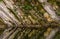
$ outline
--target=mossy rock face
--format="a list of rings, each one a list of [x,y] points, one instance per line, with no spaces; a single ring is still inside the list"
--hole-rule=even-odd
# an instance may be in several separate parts
[[[0,6],[2,6],[2,7],[0,7],[1,9],[0,9],[1,13],[0,13],[0,16],[1,18],[0,18],[0,24],[2,26],[4,25],[5,27],[2,27],[2,29],[0,30],[1,32],[0,32],[0,36],[1,34],[4,34],[5,36],[3,36],[4,39],[18,39],[19,38],[19,39],[45,39],[46,37],[48,37],[51,31],[54,29],[60,26],[60,25],[59,21],[57,21],[54,19],[51,18],[51,15],[44,9],[44,7],[42,6],[44,3],[43,4],[39,2],[38,0],[3,0],[3,2],[0,4]],[[58,2],[56,0],[49,0],[47,1],[48,3],[51,4],[52,8],[54,8],[55,11],[56,11],[56,14],[59,16],[60,16],[60,14],[59,14],[60,12],[59,13],[60,9],[58,9],[59,8],[59,4],[58,3],[60,3],[60,2]],[[56,35],[55,39],[57,39],[60,38],[60,34],[59,35]],[[2,17],[1,15],[3,15]],[[7,36],[6,38],[5,36]],[[57,5],[57,8],[56,8]],[[2,7],[4,7],[2,8]],[[2,13],[4,13],[2,14]],[[2,1],[2,0],[1,0]],[[7,34],[8,33],[8,34]],[[5,38],[4,37],[5,37]]]

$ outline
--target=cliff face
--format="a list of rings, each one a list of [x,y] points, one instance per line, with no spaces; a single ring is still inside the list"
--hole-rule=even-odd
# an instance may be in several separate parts
[[[59,2],[55,0],[2,0],[0,3],[0,29],[3,29],[0,31],[3,31],[0,37],[2,37],[0,39],[53,39],[55,35],[59,30],[60,24],[60,16],[59,18],[60,14],[59,15],[60,11],[59,6],[60,2]]]

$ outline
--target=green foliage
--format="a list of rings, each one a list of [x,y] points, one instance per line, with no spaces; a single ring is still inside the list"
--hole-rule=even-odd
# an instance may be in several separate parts
[[[0,29],[0,36],[4,31],[4,29]]]
[[[4,1],[2,0],[0,0],[0,1]]]
[[[26,4],[23,8],[26,10],[31,10],[33,8],[31,7],[33,6],[29,5]]]
[[[55,39],[60,39],[60,32],[58,32],[54,38]]]

